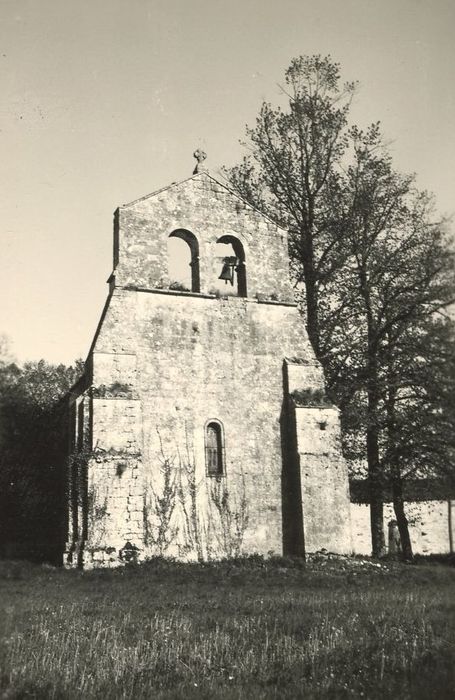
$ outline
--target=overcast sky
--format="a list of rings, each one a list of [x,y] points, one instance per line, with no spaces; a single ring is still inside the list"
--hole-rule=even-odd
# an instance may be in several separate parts
[[[277,101],[283,74],[292,57],[304,54],[329,54],[341,64],[344,80],[358,79],[361,85],[352,114],[361,126],[380,119],[399,170],[417,173],[419,186],[435,192],[440,212],[454,212],[455,156],[455,1],[441,0],[165,0],[2,0],[0,4],[0,52],[1,84],[0,141],[1,223],[0,332],[9,334],[17,358],[69,362],[86,355],[107,293],[106,281],[112,269],[112,213],[117,206],[192,174],[194,149],[200,145],[208,154],[207,164],[214,175],[222,164],[236,163],[243,153],[238,143],[248,122],[252,124],[262,100]]]

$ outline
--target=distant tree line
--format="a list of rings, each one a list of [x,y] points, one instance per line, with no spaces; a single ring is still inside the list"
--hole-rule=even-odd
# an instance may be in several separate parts
[[[72,367],[50,364],[42,360],[38,362],[28,362],[21,366],[11,361],[11,357],[5,351],[4,338],[0,345],[3,354],[0,358],[0,555],[48,560],[57,563],[65,536],[65,459],[67,454],[68,426],[66,393],[82,372],[82,363],[78,362]]]
[[[403,500],[403,479],[421,476],[454,477],[455,443],[455,370],[454,325],[447,310],[455,300],[454,249],[447,220],[436,217],[432,195],[417,189],[415,175],[402,175],[394,166],[378,122],[363,130],[349,122],[350,106],[358,87],[354,82],[341,84],[339,65],[329,57],[305,56],[294,59],[285,74],[282,105],[262,104],[254,127],[247,129],[245,159],[237,166],[223,170],[233,190],[288,230],[292,269],[310,341],[325,371],[328,386],[341,407],[344,449],[354,473],[366,464],[369,487],[373,554],[381,557],[385,548],[383,525],[383,494],[385,486],[391,487],[404,557],[413,558]]]

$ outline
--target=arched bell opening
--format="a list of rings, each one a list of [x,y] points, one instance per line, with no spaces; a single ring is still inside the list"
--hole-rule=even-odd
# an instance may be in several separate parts
[[[190,231],[183,229],[177,229],[170,234],[168,240],[168,256],[169,270],[170,288],[183,290],[186,289],[193,292],[200,292],[199,251],[199,244],[195,235]]]
[[[240,297],[247,297],[247,287],[245,257],[245,252],[242,244],[239,239],[231,235],[223,235],[217,241],[217,259],[221,264],[221,271],[218,280],[224,282],[225,288],[230,285],[233,293]],[[225,291],[229,295],[229,290]]]

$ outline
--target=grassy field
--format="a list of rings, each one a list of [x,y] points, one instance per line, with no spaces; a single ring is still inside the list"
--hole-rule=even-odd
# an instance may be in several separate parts
[[[322,557],[305,564],[296,561],[251,559],[217,564],[195,565],[159,561],[115,571],[67,571],[17,562],[0,562],[0,698],[188,698],[400,698],[445,698],[454,697],[455,661],[454,646],[455,568],[434,564],[406,565]]]

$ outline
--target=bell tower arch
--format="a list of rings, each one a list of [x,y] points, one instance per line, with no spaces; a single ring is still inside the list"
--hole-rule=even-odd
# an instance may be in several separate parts
[[[219,278],[236,285],[237,296],[242,297],[247,297],[247,288],[246,267],[244,246],[238,238],[230,234],[224,235],[217,239],[217,244],[222,244],[231,245],[235,255],[225,257],[223,263],[223,267]]]

